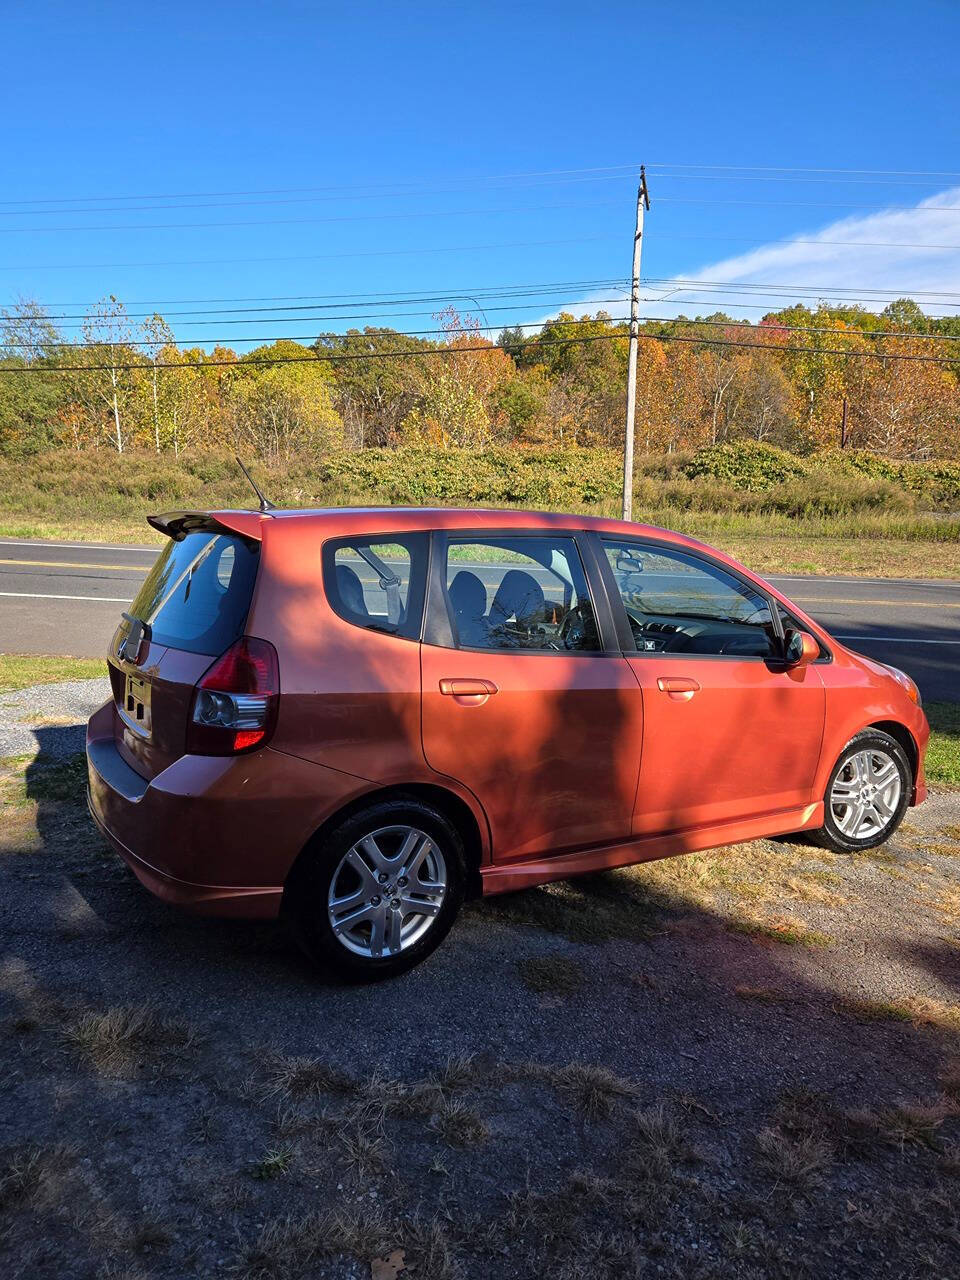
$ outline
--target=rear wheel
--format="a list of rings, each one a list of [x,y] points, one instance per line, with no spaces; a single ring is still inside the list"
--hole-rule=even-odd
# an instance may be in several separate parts
[[[813,842],[839,852],[852,852],[877,846],[890,838],[900,824],[908,805],[913,783],[911,767],[901,745],[891,736],[879,730],[868,730],[858,735],[847,744],[840,756],[828,782],[824,799],[824,826],[809,834]]]
[[[300,945],[312,959],[352,979],[369,980],[392,976],[415,966],[440,944],[455,920],[464,894],[464,850],[458,831],[441,812],[419,801],[399,799],[380,803],[352,816],[305,851],[291,873],[284,891],[283,914]]]

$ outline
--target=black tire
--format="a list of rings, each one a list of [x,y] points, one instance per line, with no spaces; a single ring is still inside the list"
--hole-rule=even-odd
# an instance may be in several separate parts
[[[840,853],[854,853],[880,845],[892,836],[902,821],[913,791],[913,778],[911,766],[901,744],[890,735],[880,730],[870,729],[855,736],[843,749],[830,775],[824,797],[824,826],[806,834],[812,843]],[[881,829],[862,838],[855,838],[841,831],[830,800],[835,782],[853,756],[873,748],[892,760],[900,777],[900,795],[895,809]]]
[[[454,923],[464,897],[465,875],[464,845],[460,833],[443,813],[418,799],[402,797],[377,803],[353,815],[306,847],[289,874],[282,899],[281,916],[301,949],[317,964],[353,981],[374,981],[398,975],[420,963],[438,947]],[[419,937],[394,954],[361,955],[349,949],[336,935],[327,909],[332,880],[346,854],[364,837],[382,829],[405,826],[425,834],[439,851],[445,864],[446,890],[439,910]]]

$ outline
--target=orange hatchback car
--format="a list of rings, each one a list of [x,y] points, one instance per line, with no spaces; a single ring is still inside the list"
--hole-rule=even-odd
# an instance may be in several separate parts
[[[660,528],[536,512],[389,509],[181,512],[149,518],[170,539],[114,636],[108,656],[113,698],[89,720],[89,807],[100,830],[148,888],[165,901],[223,916],[284,917],[309,955],[355,978],[392,975],[420,961],[444,939],[466,894],[504,892],[584,873],[753,838],[798,832],[834,850],[854,852],[883,842],[926,793],[922,762],[929,730],[911,678],[842,646],[767,583],[718,551]]]

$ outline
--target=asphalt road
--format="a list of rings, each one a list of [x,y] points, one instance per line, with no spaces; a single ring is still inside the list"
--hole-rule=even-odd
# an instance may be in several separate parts
[[[0,539],[0,652],[101,656],[122,610],[132,599],[158,551],[153,547],[46,542]],[[868,655],[895,664],[913,676],[927,699],[960,700],[960,580],[820,578],[790,576],[770,580],[840,641]]]

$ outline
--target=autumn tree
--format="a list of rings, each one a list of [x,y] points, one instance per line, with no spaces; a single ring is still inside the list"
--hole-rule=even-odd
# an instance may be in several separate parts
[[[342,423],[332,404],[332,382],[328,364],[312,359],[305,359],[305,348],[291,340],[281,340],[270,345],[258,348],[240,358],[234,367],[229,394],[235,411],[234,428],[236,445],[240,448],[245,442],[252,444],[258,456],[268,460],[288,460],[300,450],[323,453],[342,446]]]
[[[854,401],[853,413],[856,442],[885,456],[919,459],[941,456],[956,457],[960,452],[960,393],[956,379],[949,369],[932,362],[940,353],[934,344],[916,339],[891,338],[883,340],[882,351],[887,359],[862,360],[861,383]]]
[[[62,377],[48,368],[58,363],[60,355],[60,338],[45,310],[34,302],[23,299],[10,309],[0,311],[0,366],[4,371],[0,376],[0,452],[11,454],[36,453],[55,444],[60,433],[59,409],[63,394]]]
[[[398,439],[400,424],[416,405],[428,375],[425,362],[416,353],[434,350],[436,343],[402,334],[392,329],[367,327],[363,331],[351,330],[343,335],[324,335],[314,343],[317,354],[335,357],[331,365],[336,406],[343,421],[347,443],[358,448],[389,445]],[[398,356],[397,352],[413,353]]]
[[[104,429],[118,453],[123,453],[127,440],[126,410],[134,393],[135,380],[132,375],[134,367],[144,364],[134,345],[135,335],[122,303],[111,295],[97,304],[84,320],[82,327],[83,346],[70,348],[72,368],[69,378],[73,398],[81,412],[87,415],[95,435]]]
[[[479,335],[479,323],[450,307],[437,314],[444,337],[443,354],[424,362],[424,381],[420,398],[401,425],[401,438],[408,441],[433,444],[443,448],[458,447],[481,448],[492,443],[498,389],[514,372],[514,362],[504,351]]]

